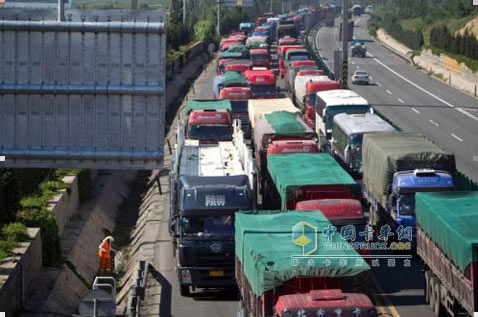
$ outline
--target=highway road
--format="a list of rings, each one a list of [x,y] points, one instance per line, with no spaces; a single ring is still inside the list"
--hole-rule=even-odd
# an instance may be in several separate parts
[[[405,131],[419,131],[444,149],[455,154],[458,168],[475,181],[478,181],[478,100],[459,91],[417,69],[379,44],[375,43],[368,33],[366,26],[368,15],[363,15],[355,21],[354,36],[359,39],[365,40],[368,53],[367,58],[349,58],[349,74],[358,69],[369,71],[371,86],[361,86],[353,85],[349,81],[349,86],[367,99],[381,112]],[[319,51],[333,71],[333,51],[341,49],[342,45],[339,40],[338,27],[322,27],[316,35],[316,41]]]
[[[219,316],[224,317],[237,315],[239,297],[237,293],[231,290],[222,291],[218,290],[199,291],[190,297],[182,297],[179,293],[179,288],[175,266],[177,261],[175,257],[169,235],[167,221],[161,221],[161,229],[158,235],[158,239],[161,243],[157,251],[159,255],[159,261],[157,269],[168,282],[163,285],[171,285],[170,292],[164,292],[170,296],[164,296],[159,310],[162,316],[191,316],[204,317]],[[385,316],[418,316],[425,317],[432,316],[432,312],[424,302],[423,293],[423,277],[421,273],[421,265],[418,261],[412,260],[407,267],[404,260],[396,260],[394,268],[386,259],[381,259],[378,266],[373,267],[375,299],[379,312],[386,313]],[[211,99],[212,84],[215,73],[214,62],[203,73],[195,83],[195,94],[189,95],[189,98],[206,99]],[[167,219],[169,212],[169,201],[163,195],[161,199],[161,207],[162,219]],[[282,80],[278,86],[284,87]]]

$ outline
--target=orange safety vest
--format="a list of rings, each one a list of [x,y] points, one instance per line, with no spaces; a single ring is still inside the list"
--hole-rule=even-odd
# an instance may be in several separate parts
[[[110,244],[108,240],[106,240],[101,244],[99,248],[98,255],[101,258],[110,258]]]

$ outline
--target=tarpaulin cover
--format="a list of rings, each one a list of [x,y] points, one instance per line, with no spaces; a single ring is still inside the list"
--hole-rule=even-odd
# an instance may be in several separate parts
[[[463,272],[470,263],[478,260],[477,255],[472,249],[472,244],[478,244],[478,192],[438,192],[434,193],[416,193],[416,213],[417,221],[420,227],[439,247],[444,254],[455,263],[456,266]]]
[[[231,104],[229,100],[225,99],[223,100],[188,100],[186,103],[186,107],[185,111],[187,115],[190,111],[198,110],[224,110],[231,111]]]
[[[232,71],[228,71],[223,74],[224,77],[224,81],[222,83],[223,86],[226,87],[232,84],[235,84],[248,85],[248,81],[240,74],[237,72]]]
[[[267,159],[267,166],[271,179],[274,183],[281,197],[281,205],[285,206],[286,202],[290,200],[290,196],[294,190],[303,186],[310,185],[344,185],[356,192],[360,190],[359,186],[355,181],[339,164],[329,153],[297,153],[296,154],[278,155],[269,155]]]
[[[418,133],[392,132],[388,133],[365,134],[363,138],[362,154],[363,160],[363,182],[369,192],[371,192],[380,203],[385,206],[387,202],[387,197],[391,190],[393,176],[395,172],[427,168],[432,169],[454,172],[456,168],[454,155],[446,152]]]
[[[260,296],[265,292],[276,287],[297,276],[317,276],[334,278],[351,277],[367,272],[371,269],[364,260],[358,266],[355,260],[348,260],[346,264],[340,262],[340,258],[359,256],[355,250],[327,250],[325,244],[329,242],[328,237],[322,233],[329,227],[330,223],[320,211],[291,211],[285,212],[275,211],[260,210],[254,211],[236,212],[235,231],[236,256],[241,264],[244,273],[254,294]],[[308,259],[299,259],[294,266],[291,256],[300,256],[304,255],[304,248],[292,241],[298,232],[299,237],[305,228],[307,237],[311,239],[310,243],[317,241],[317,249],[309,254],[316,256],[331,256],[329,266],[324,265],[324,259],[314,258],[315,265],[309,265]],[[334,234],[329,241],[339,244],[345,243],[340,234]]]
[[[285,111],[276,111],[268,114],[257,120],[254,130],[254,141],[256,150],[265,150],[267,147],[271,138],[278,136],[295,136],[307,139],[311,139],[316,136],[315,132],[305,123],[299,115]]]
[[[300,113],[300,110],[297,108],[295,106],[290,98],[279,98],[275,99],[250,99],[248,103],[248,109],[249,117],[251,125],[254,129],[255,125],[255,121],[261,118],[266,114],[271,113],[275,111],[285,111],[293,113]]]
[[[224,59],[231,58],[241,58],[243,55],[243,53],[239,52],[233,52],[225,51],[220,53],[220,58]]]

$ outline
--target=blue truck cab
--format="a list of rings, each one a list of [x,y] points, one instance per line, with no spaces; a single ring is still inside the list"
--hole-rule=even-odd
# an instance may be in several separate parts
[[[394,222],[395,226],[411,227],[415,228],[416,219],[415,214],[415,193],[420,192],[452,191],[455,189],[452,175],[445,171],[437,171],[429,169],[418,169],[411,171],[401,171],[394,174],[392,186],[392,191],[389,197],[389,206],[385,209],[390,210],[390,215]]]

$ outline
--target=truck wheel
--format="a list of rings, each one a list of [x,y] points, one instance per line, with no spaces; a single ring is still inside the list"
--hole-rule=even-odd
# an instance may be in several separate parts
[[[189,286],[185,285],[180,285],[180,292],[181,296],[185,297],[189,297],[190,295],[190,290]]]

